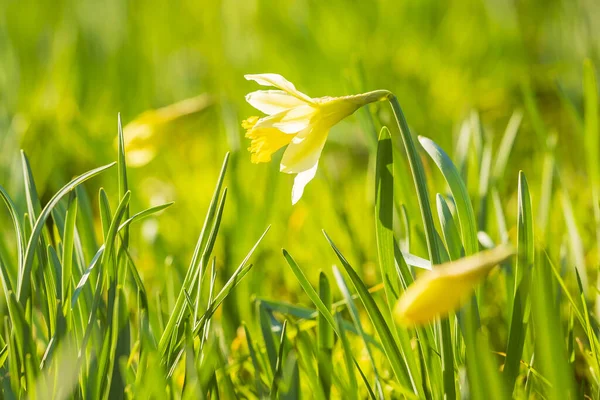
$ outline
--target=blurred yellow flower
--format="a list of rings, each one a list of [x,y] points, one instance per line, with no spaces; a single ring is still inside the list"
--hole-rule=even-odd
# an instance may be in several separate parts
[[[148,110],[138,116],[123,128],[124,140],[128,166],[133,167],[143,166],[152,160],[161,146],[159,139],[156,134],[159,131],[168,131],[167,127],[172,123],[190,115],[202,112],[213,104],[213,100],[206,93],[198,96],[180,101],[158,109]]]
[[[457,309],[472,293],[476,285],[487,275],[490,270],[513,255],[513,248],[507,245],[503,245],[490,250],[478,253],[472,256],[438,266],[420,276],[406,291],[397,302],[394,311],[394,320],[403,325],[420,325],[430,322],[437,317],[442,317]]]
[[[261,118],[254,116],[244,121],[242,127],[247,130],[246,137],[252,140],[249,148],[252,163],[269,162],[274,152],[287,145],[280,166],[280,171],[289,174],[296,174],[292,191],[292,205],[301,198],[305,187],[314,177],[317,169],[319,158],[329,133],[330,128],[366,104],[385,99],[389,92],[385,91],[376,91],[352,96],[312,98],[298,91],[293,84],[280,75],[270,74],[246,75],[246,79],[254,81],[261,85],[275,87],[280,90],[261,90],[250,93],[245,97],[249,104],[268,116]]]

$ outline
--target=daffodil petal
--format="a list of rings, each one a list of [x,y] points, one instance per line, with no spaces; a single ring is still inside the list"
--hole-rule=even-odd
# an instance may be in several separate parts
[[[286,134],[295,134],[305,129],[310,125],[312,117],[315,115],[316,109],[306,104],[260,119],[255,126],[257,128],[275,128]]]
[[[252,140],[248,150],[252,153],[251,160],[254,163],[270,162],[272,154],[290,142],[293,136],[284,133],[274,128],[255,128],[247,131],[246,137]]]
[[[423,324],[433,320],[439,316],[443,317],[460,306],[469,296],[472,292],[479,279],[461,279],[456,277],[436,274],[424,277],[422,280],[417,280],[405,293],[398,302],[394,310],[395,317],[397,321],[403,324]]]
[[[245,79],[257,82],[259,85],[268,86],[272,86],[276,87],[293,96],[303,100],[308,103],[313,103],[312,99],[308,96],[301,92],[297,90],[293,84],[287,80],[282,76],[278,74],[268,73],[263,74],[253,74],[245,75]]]
[[[317,163],[311,168],[305,171],[298,173],[295,178],[292,190],[292,205],[295,205],[299,201],[303,194],[304,190],[306,186],[315,176],[317,170],[318,164],[318,160]]]
[[[421,276],[409,287],[398,301],[394,309],[394,317],[397,322],[407,325],[417,325],[429,322],[440,316],[442,317],[457,309],[471,294],[476,285],[486,276],[493,267],[512,256],[514,252],[511,246],[503,245],[490,250],[481,252],[469,257],[435,267]]]
[[[268,115],[272,115],[306,104],[304,101],[281,90],[259,90],[246,95],[246,101],[255,108]]]
[[[286,173],[298,173],[306,171],[313,167],[318,161],[327,138],[328,134],[328,130],[320,128],[318,126],[304,130],[294,137],[284,153],[280,167],[280,171]]]

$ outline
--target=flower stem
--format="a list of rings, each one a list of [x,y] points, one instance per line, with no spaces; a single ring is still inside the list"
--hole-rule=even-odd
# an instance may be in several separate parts
[[[406,120],[399,103],[396,97],[390,91],[385,98],[390,102],[394,113],[404,147],[407,154],[410,167],[416,189],[420,210],[422,215],[428,251],[432,265],[440,264],[441,260],[436,238],[436,233],[429,198],[424,170]],[[444,383],[444,393],[446,399],[456,399],[455,387],[454,362],[452,342],[449,319],[445,318],[440,321],[443,377]],[[399,151],[402,151],[399,141],[397,139],[392,141]]]

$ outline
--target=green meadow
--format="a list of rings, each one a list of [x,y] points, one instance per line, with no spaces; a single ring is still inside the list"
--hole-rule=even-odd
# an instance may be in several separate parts
[[[563,399],[600,399],[600,4],[589,0],[511,1],[485,0],[251,1],[0,0],[0,399],[16,399]]]

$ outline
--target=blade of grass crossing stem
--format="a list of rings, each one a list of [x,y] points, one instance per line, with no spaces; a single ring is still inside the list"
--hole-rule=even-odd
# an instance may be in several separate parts
[[[393,304],[398,298],[400,291],[400,287],[399,278],[395,268],[393,242],[394,242],[393,225],[393,175],[392,177],[393,163],[392,144],[389,130],[385,126],[380,132],[377,149],[376,172],[375,219],[377,247],[379,264],[385,287],[388,304]]]
[[[201,231],[189,266],[185,276],[182,288],[189,288],[194,278],[197,274],[198,261],[208,233],[208,228],[213,222],[217,208],[219,198],[227,167],[229,156],[228,152],[224,159],[220,173]],[[161,336],[159,343],[159,353],[164,357],[166,351],[174,330],[179,319],[180,314],[184,304],[184,297],[181,290],[173,309]]]
[[[384,398],[383,390],[380,381],[379,373],[368,342],[361,324],[360,317],[349,290],[343,277],[338,269],[334,265],[333,271],[338,287],[347,303],[349,311],[357,331],[362,339],[375,376],[375,385],[379,400]]]
[[[515,269],[515,279],[514,300],[505,360],[504,373],[508,387],[512,392],[515,387],[515,383],[519,373],[528,325],[529,317],[526,313],[527,305],[529,301],[528,296],[530,289],[530,276],[534,261],[533,215],[530,196],[526,177],[522,171],[519,174],[518,196],[517,245],[517,265]]]
[[[337,256],[356,289],[369,317],[380,337],[384,349],[393,371],[400,382],[417,395],[421,395],[423,389],[418,385],[414,375],[417,371],[410,369],[407,360],[413,356],[412,349],[406,348],[402,354],[386,322],[375,301],[369,292],[368,289],[325,232],[323,232]]]
[[[575,393],[573,378],[573,370],[568,362],[560,318],[560,308],[555,305],[553,288],[550,268],[543,257],[537,257],[536,263],[533,269],[533,280],[531,296],[532,300],[532,318],[535,335],[534,339],[536,359],[539,370],[546,379],[553,384],[551,388],[546,388],[547,392],[541,394],[548,399],[557,399],[574,398]]]
[[[334,337],[334,332],[332,327],[322,313],[319,313],[317,319],[317,338],[318,360],[318,376],[326,398],[330,397],[331,390],[332,358],[332,352]],[[319,296],[325,307],[330,311],[332,307],[332,297],[330,285],[326,275],[321,271],[319,275]]]

